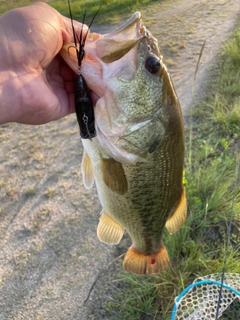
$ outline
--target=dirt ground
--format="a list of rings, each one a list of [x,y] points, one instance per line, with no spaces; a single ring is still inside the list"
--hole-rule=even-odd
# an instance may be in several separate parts
[[[0,164],[0,319],[64,320],[117,319],[116,315],[104,317],[104,306],[114,298],[115,290],[121,290],[114,281],[118,278],[118,273],[123,272],[121,266],[122,258],[115,260],[119,255],[124,253],[130,244],[127,234],[120,245],[113,247],[105,245],[98,240],[96,230],[101,209],[95,189],[88,191],[84,189],[80,171],[82,148],[75,116],[71,115],[64,119],[41,126],[31,126],[16,124],[8,124],[0,126],[0,141],[1,145]],[[146,25],[158,39],[176,88],[185,116],[198,97],[205,95],[207,82],[211,77],[211,71],[222,44],[234,26],[240,13],[240,0],[192,0],[186,1],[181,0],[168,3],[162,2],[155,4],[152,8],[142,12]],[[206,39],[206,43],[194,88],[193,96],[193,81],[195,69],[201,47]]]

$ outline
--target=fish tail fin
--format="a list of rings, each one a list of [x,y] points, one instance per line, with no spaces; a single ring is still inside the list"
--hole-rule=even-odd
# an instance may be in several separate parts
[[[108,244],[118,244],[120,241],[122,237],[124,232],[124,228],[114,220],[104,213],[102,213],[97,229],[97,235],[100,241],[101,241]]]
[[[154,274],[159,273],[166,270],[170,265],[170,261],[167,250],[166,249],[164,245],[161,245],[161,246],[158,252],[149,255],[145,255],[141,253],[137,252],[137,250],[132,246],[129,248],[126,254],[124,259],[123,264],[124,269],[133,273],[139,274],[143,274],[147,273],[150,274]]]
[[[166,228],[168,229],[169,233],[173,233],[179,230],[185,221],[186,220],[187,212],[187,203],[185,191],[183,189],[182,195],[180,199],[179,203],[173,214],[169,217],[166,223]]]

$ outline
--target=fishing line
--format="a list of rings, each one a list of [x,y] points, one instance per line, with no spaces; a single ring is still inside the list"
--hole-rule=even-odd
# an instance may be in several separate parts
[[[84,304],[88,301],[95,286],[97,282],[104,273],[105,272],[107,271],[110,266],[121,258],[125,255],[125,254],[126,253],[122,254],[114,259],[105,267],[99,272],[90,288],[86,298],[83,302]]]
[[[218,303],[217,305],[216,316],[215,320],[217,320],[218,319],[220,307],[222,299],[222,292],[224,283],[224,279],[226,268],[227,259],[229,254],[229,245],[230,241],[232,224],[233,216],[235,201],[237,194],[238,179],[238,175],[240,163],[240,157],[238,153],[237,155],[237,160],[235,177],[234,194],[233,194],[231,211],[229,224],[228,229],[228,233],[226,243],[226,250],[223,267],[221,280],[221,284],[219,292]]]
[[[195,89],[195,85],[197,74],[199,69],[200,63],[206,43],[206,39],[205,39],[201,47],[198,57],[198,59],[195,70],[194,75],[192,86],[192,103],[190,107],[190,119],[189,138],[189,153],[188,160],[190,168],[192,168],[192,144],[193,126],[193,109]]]

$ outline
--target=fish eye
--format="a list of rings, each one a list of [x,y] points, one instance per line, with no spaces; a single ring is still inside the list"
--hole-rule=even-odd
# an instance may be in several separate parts
[[[160,61],[157,56],[156,56],[152,54],[153,55],[151,55],[146,59],[145,64],[145,68],[152,74],[157,74],[155,73],[159,72],[160,68]]]

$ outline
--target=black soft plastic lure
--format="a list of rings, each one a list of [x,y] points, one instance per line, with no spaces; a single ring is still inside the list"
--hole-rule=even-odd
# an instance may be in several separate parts
[[[81,65],[85,55],[85,51],[84,48],[88,33],[93,22],[99,10],[97,11],[89,25],[87,33],[83,37],[83,27],[78,35],[74,28],[72,14],[69,0],[68,1],[69,10],[72,26],[74,41],[78,63],[78,71],[77,76],[75,82],[75,109],[80,130],[80,135],[82,139],[90,139],[96,136],[94,110],[93,104],[91,98],[88,87],[84,78],[81,73]],[[84,24],[85,19],[86,11],[84,13],[82,24]]]

